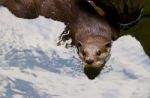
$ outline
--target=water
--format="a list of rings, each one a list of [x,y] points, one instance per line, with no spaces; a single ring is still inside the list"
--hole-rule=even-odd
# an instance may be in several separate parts
[[[137,25],[130,29],[124,32],[122,32],[122,35],[130,34],[131,35],[135,37],[136,37],[137,40],[140,41],[140,42],[142,45],[144,49],[147,54],[147,56],[148,54],[150,58],[150,43],[149,45],[150,41],[150,27],[149,29],[150,25],[150,2],[149,0],[145,0],[144,10],[142,19],[140,21]]]
[[[111,55],[110,59],[107,63],[106,66],[101,75],[100,75],[94,80],[90,80],[84,75],[82,70],[82,66],[74,48],[65,49],[64,46],[57,46],[58,37],[65,27],[63,23],[62,23],[41,17],[31,20],[21,19],[14,16],[9,12],[6,8],[0,7],[0,57],[0,98],[94,98],[150,98],[150,65],[150,60],[144,51],[140,43],[136,39],[131,36],[124,36],[115,41],[112,47]]]

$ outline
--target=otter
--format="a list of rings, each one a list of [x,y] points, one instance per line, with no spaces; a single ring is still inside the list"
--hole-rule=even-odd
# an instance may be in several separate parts
[[[59,40],[65,41],[69,39],[72,39],[71,45],[75,46],[79,55],[79,56],[83,63],[84,67],[84,72],[88,77],[90,79],[94,79],[100,72],[105,64],[105,59],[108,57],[111,46],[112,40],[114,40],[118,37],[118,33],[116,29],[109,23],[105,17],[106,16],[100,16],[90,4],[84,0],[1,0],[0,3],[1,5],[6,7],[16,16],[22,18],[31,19],[36,18],[40,15],[49,18],[63,22],[66,26],[66,27],[65,31],[61,34],[60,38],[62,38]]]

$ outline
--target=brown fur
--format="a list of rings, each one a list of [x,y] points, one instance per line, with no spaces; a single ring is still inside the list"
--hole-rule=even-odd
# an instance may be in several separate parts
[[[6,7],[15,15],[22,18],[26,18],[30,19],[38,17],[39,15],[44,16],[47,18],[52,18],[52,19],[64,22],[66,25],[66,31],[63,33],[67,33],[69,31],[68,37],[72,39],[72,44],[74,45],[78,48],[78,52],[80,57],[83,61],[85,66],[83,67],[95,67],[99,68],[103,65],[99,63],[96,63],[100,60],[104,61],[106,57],[104,55],[107,49],[107,44],[111,42],[115,37],[116,32],[114,28],[111,27],[109,23],[105,18],[101,16],[94,10],[92,6],[83,0],[3,0],[3,3],[1,0],[0,4]],[[94,63],[89,65],[86,61],[89,59],[94,59]],[[63,34],[62,34],[62,38],[64,41],[67,40],[66,36],[63,36]],[[101,52],[99,56],[96,55],[97,51]],[[88,53],[85,54],[87,55],[83,55],[83,51]]]

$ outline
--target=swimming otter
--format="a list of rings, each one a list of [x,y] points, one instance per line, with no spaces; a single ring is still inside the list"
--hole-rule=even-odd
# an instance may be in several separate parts
[[[106,57],[109,55],[109,52],[112,40],[116,38],[115,34],[116,36],[117,32],[116,31],[103,16],[100,16],[90,4],[83,0],[2,0],[4,1],[0,4],[8,8],[12,13],[18,17],[24,18],[31,19],[38,17],[39,15],[44,16],[47,18],[52,18],[52,19],[64,22],[66,25],[66,31],[62,34],[61,38],[65,41],[69,38],[73,39],[71,44],[77,47],[78,52],[79,56],[83,62],[85,75],[86,74],[87,75],[89,79],[94,79],[100,72],[104,65]],[[69,32],[66,36],[65,32],[66,33]]]
[[[81,13],[78,15],[80,15],[76,20],[71,26],[70,31],[70,35],[74,45],[77,47],[79,56],[83,62],[84,67],[84,71],[88,78],[93,79],[99,74],[103,67],[105,63],[105,59],[108,57],[111,45],[112,40],[116,39],[117,37],[114,35],[117,33],[113,27],[112,29],[112,27],[105,18],[105,17],[97,15],[96,13],[91,14],[88,10],[88,12],[84,11],[88,8],[82,8],[84,9],[80,8]],[[93,10],[92,12],[94,12]]]

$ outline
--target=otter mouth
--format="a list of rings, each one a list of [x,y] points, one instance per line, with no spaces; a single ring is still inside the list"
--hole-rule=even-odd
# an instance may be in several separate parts
[[[110,55],[108,55],[103,62],[104,63],[100,63],[97,65],[85,65],[84,68],[84,72],[87,77],[91,80],[95,79],[101,72],[103,70],[106,63],[109,59],[110,57]]]

